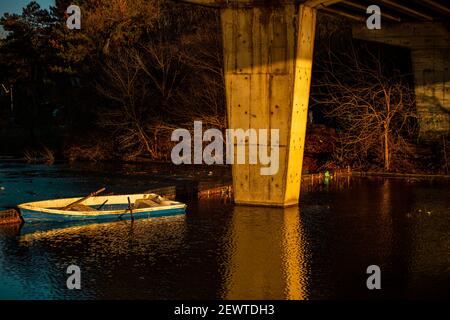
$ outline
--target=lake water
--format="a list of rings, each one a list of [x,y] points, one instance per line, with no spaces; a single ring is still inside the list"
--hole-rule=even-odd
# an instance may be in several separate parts
[[[309,190],[304,186],[299,207],[282,209],[235,206],[215,199],[188,202],[187,214],[146,220],[123,221],[74,227],[69,226],[32,233],[12,228],[0,228],[0,299],[300,299],[369,298],[436,298],[448,296],[450,275],[450,190],[448,182],[377,178],[350,178],[337,186],[336,182]],[[115,193],[141,192],[150,188],[170,185],[187,177],[230,180],[229,169],[190,168],[182,171],[178,168],[152,165],[132,166],[108,166],[30,165],[2,160],[0,167],[0,206],[6,208],[25,202],[43,199],[84,195],[105,185]],[[378,265],[381,269],[381,290],[368,290],[366,285],[368,265]],[[73,263],[81,268],[81,290],[68,290],[66,269]]]

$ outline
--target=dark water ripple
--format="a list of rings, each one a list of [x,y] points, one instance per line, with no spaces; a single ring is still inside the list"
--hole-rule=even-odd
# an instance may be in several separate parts
[[[450,190],[447,183],[410,181],[406,180],[352,178],[346,187],[303,192],[300,207],[281,209],[235,206],[217,201],[204,201],[189,204],[187,215],[157,218],[149,220],[127,221],[81,226],[73,226],[26,234],[2,228],[0,236],[0,299],[255,299],[416,298],[445,297],[449,292],[450,268]],[[0,166],[0,185],[5,188],[0,194],[0,207],[7,207],[22,202],[48,198],[74,196],[86,193],[106,183],[117,192],[123,191],[138,192],[164,183],[153,175],[140,176],[117,173],[94,172],[59,166],[29,166],[10,163]],[[374,292],[366,289],[366,267],[373,264],[380,265],[382,272],[382,291]],[[72,264],[80,266],[82,274],[82,290],[67,290],[66,285],[66,267]]]

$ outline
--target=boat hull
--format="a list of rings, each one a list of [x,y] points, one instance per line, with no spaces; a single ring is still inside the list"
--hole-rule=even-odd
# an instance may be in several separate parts
[[[93,208],[97,208],[103,204],[107,199],[109,204],[104,206],[105,210],[83,211],[66,211],[58,209],[81,198],[73,198],[49,200],[27,203],[19,205],[21,215],[25,222],[42,221],[58,221],[62,222],[79,221],[110,221],[119,220],[140,219],[181,214],[185,213],[186,205],[182,203],[174,201],[165,201],[169,204],[155,207],[133,209],[131,215],[127,202],[129,198],[132,204],[139,199],[144,199],[155,194],[136,194],[134,195],[100,196],[91,198],[85,201],[84,204]]]
[[[130,212],[118,214],[111,214],[91,215],[87,216],[79,215],[55,214],[36,211],[25,209],[20,209],[21,215],[25,222],[42,221],[59,221],[63,222],[72,221],[103,221],[126,220],[131,220],[131,216]],[[181,214],[185,213],[185,208],[175,208],[173,209],[163,209],[155,211],[139,212],[133,214],[133,219],[140,219],[163,216]]]

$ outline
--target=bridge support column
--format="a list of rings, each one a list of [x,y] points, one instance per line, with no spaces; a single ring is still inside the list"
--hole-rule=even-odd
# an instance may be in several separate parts
[[[300,190],[303,154],[307,121],[316,17],[316,9],[292,4],[269,6],[255,6],[235,8],[231,7],[221,8],[221,15],[223,38],[225,81],[228,118],[228,124],[230,129],[269,129],[279,129],[279,171],[273,175],[261,175],[260,169],[265,166],[258,164],[233,164],[233,175],[234,197],[237,204],[279,206],[294,205],[298,203]],[[249,140],[235,142],[235,148],[243,142],[249,150]],[[264,142],[258,141],[260,147]]]
[[[421,138],[436,140],[442,140],[442,135],[450,134],[450,62],[449,58],[450,52],[450,42],[448,48],[437,48],[413,49],[411,53],[415,79],[415,90],[417,110],[420,122],[420,134]]]

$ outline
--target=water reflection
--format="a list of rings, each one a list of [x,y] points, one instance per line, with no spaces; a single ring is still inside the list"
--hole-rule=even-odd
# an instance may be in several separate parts
[[[164,266],[176,267],[176,263],[173,259],[184,242],[184,215],[178,215],[145,220],[114,222],[65,227],[49,228],[44,230],[25,233],[18,237],[3,237],[0,242],[1,246],[0,267],[2,275],[0,279],[0,298],[17,299],[112,299],[116,298],[131,299],[141,299],[146,289],[152,291],[151,298],[155,299],[159,296],[165,297],[172,286],[164,285],[165,277],[155,277],[155,274],[164,274]],[[80,266],[82,273],[82,290],[66,290],[66,268],[72,264]]]
[[[307,299],[307,265],[305,257],[306,245],[303,234],[298,206],[284,209],[274,208],[260,208],[237,206],[233,209],[231,228],[228,238],[231,242],[226,273],[226,278],[224,282],[224,299]]]
[[[423,298],[448,296],[450,226],[450,190],[447,183],[386,179],[347,178],[333,179],[328,186],[322,184],[302,193],[300,207],[282,209],[236,206],[209,199],[188,204],[187,215],[140,220],[116,222],[94,225],[39,228],[37,233],[25,225],[19,234],[16,227],[0,228],[0,299],[263,299],[305,299],[418,297]],[[0,196],[0,207],[17,202],[24,197],[39,198],[56,198],[71,192],[78,194],[98,188],[99,176],[108,178],[113,188],[120,191],[132,187],[141,191],[153,183],[153,177],[106,174],[79,174],[79,170],[65,169],[63,176],[55,166],[50,173],[48,168],[33,167],[31,184],[25,183],[29,168],[24,166],[5,168],[0,165],[0,182],[6,189]],[[380,265],[382,272],[382,291],[376,292],[367,290],[365,269],[372,264]],[[80,265],[82,274],[82,291],[66,290],[66,268],[71,264]],[[38,195],[27,195],[27,190],[34,190]]]
[[[307,282],[307,267],[305,255],[306,255],[306,242],[303,232],[303,226],[301,226],[300,216],[298,208],[290,208],[284,210],[284,219],[285,225],[283,253],[286,273],[286,298],[292,300],[308,299],[306,288]]]

